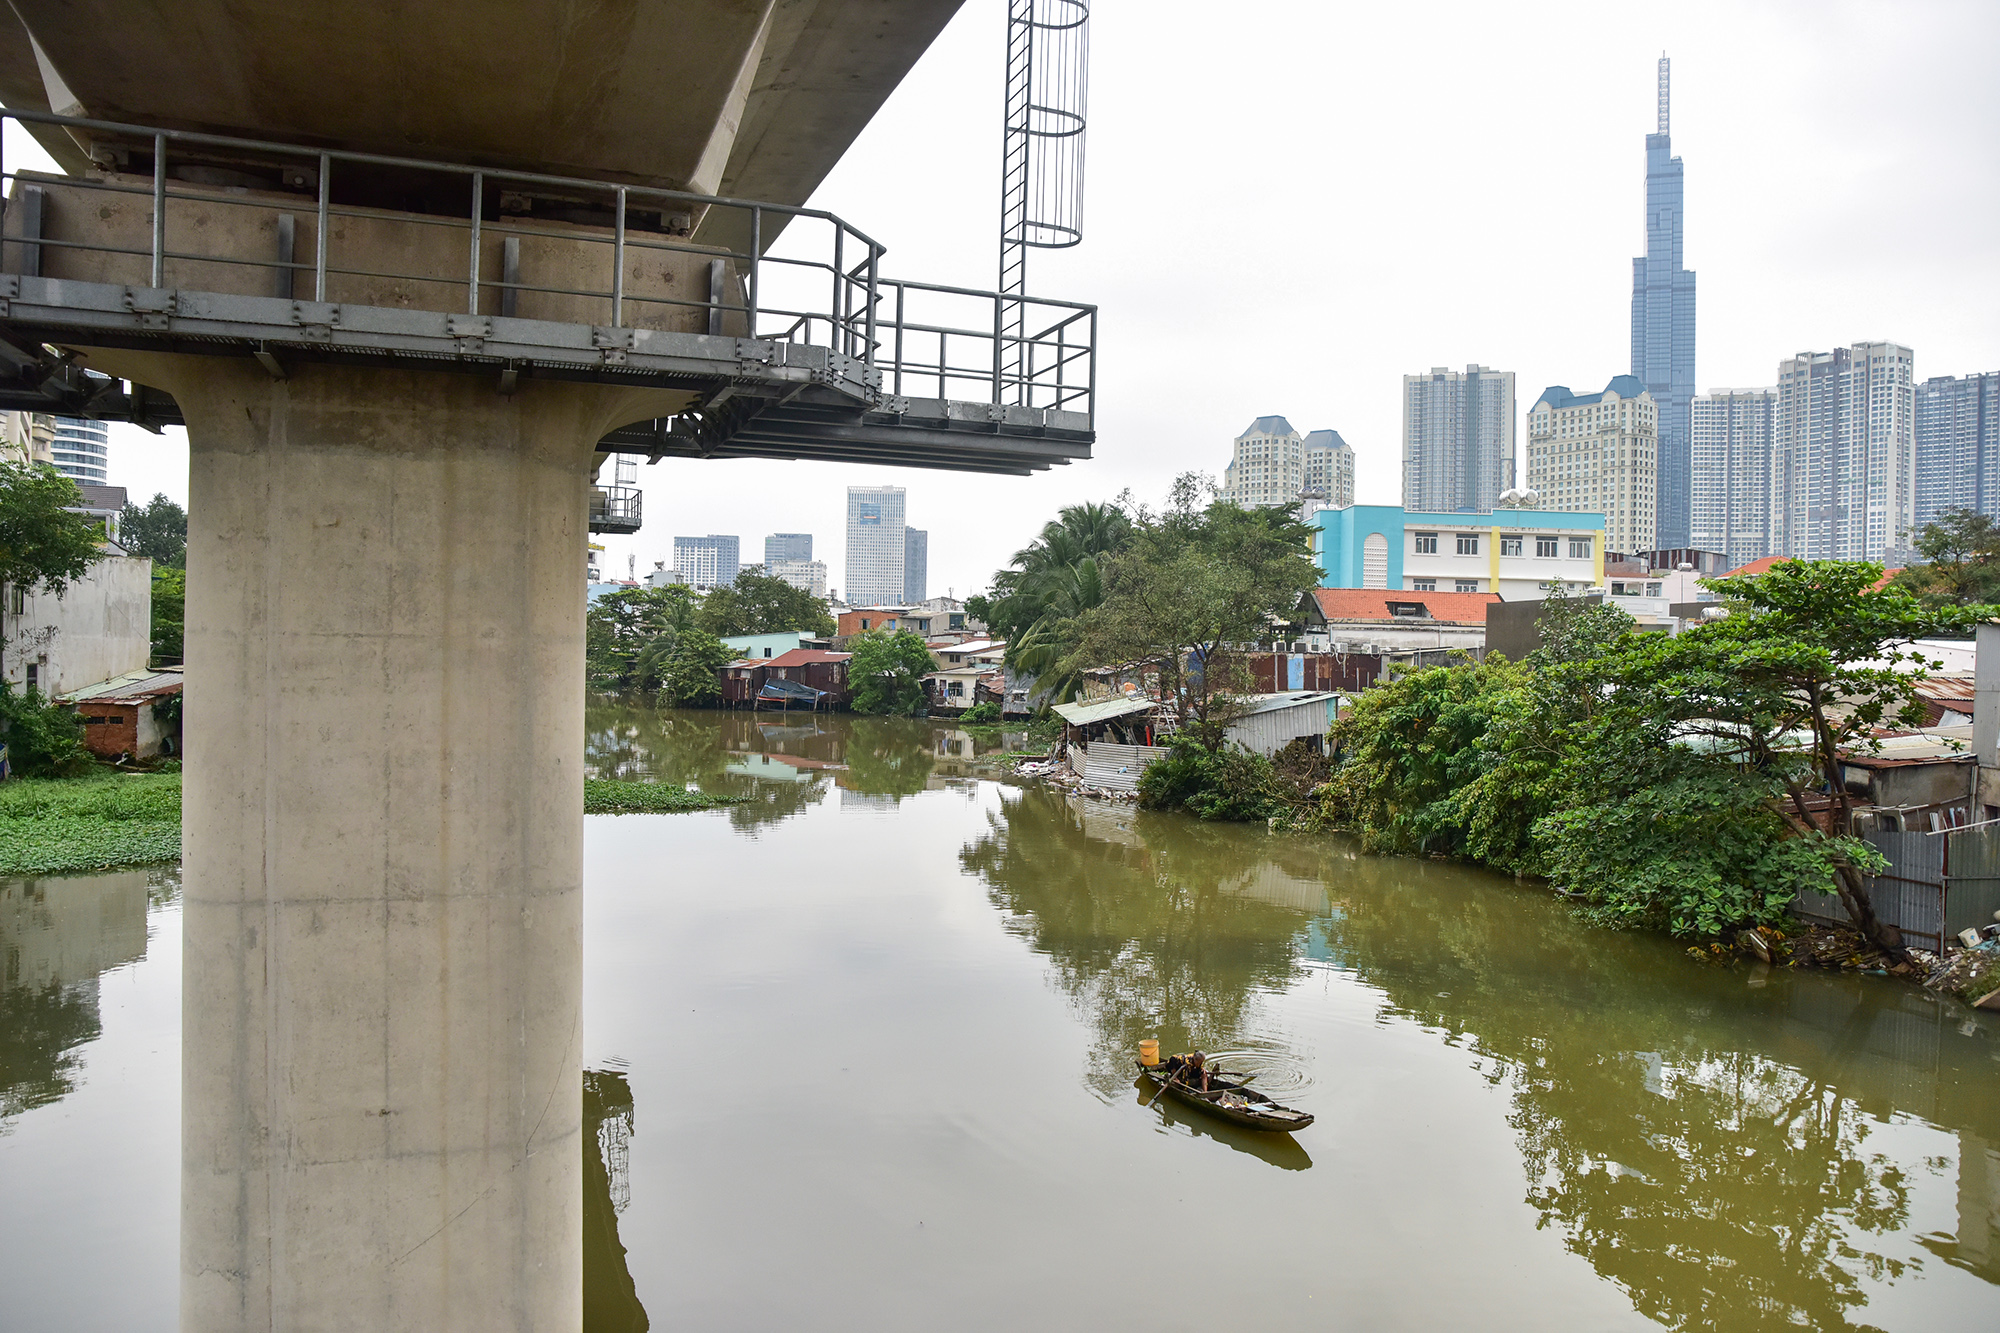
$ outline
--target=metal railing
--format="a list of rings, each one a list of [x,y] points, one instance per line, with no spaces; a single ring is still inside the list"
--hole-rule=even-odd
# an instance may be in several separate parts
[[[642,523],[643,492],[635,487],[613,485],[592,487],[589,495],[588,526],[593,531],[630,532],[637,531]]]
[[[821,346],[880,372],[883,392],[1065,411],[1094,419],[1096,311],[1092,305],[881,277],[882,243],[825,210],[568,176],[312,147],[0,108],[0,120],[57,127],[91,148],[102,174],[62,177],[49,185],[146,200],[151,205],[146,245],[118,245],[44,232],[37,178],[0,166],[7,272],[40,277],[47,250],[143,258],[150,287],[166,288],[171,265],[216,264],[270,272],[283,296],[334,302],[338,278],[406,282],[461,291],[464,314],[514,316],[522,294],[575,298],[598,305],[609,329],[641,328],[650,308],[695,312],[696,332]],[[206,208],[283,209],[289,193],[311,217],[315,236],[309,262],[291,252],[292,214],[281,215],[278,253],[261,256],[200,247],[202,236],[227,235],[227,227],[185,237],[170,230],[170,202],[197,201]],[[460,231],[467,241],[462,272],[398,271],[386,260],[363,267],[338,240],[339,223],[365,220]],[[572,286],[526,280],[518,268],[523,240],[602,248],[602,285]],[[651,256],[686,256],[707,262],[707,290],[683,295],[634,289],[626,278],[634,261]],[[353,202],[385,179],[426,205],[417,211]],[[465,205],[444,213],[435,201],[455,196]],[[343,193],[336,181],[360,182],[364,188]]]

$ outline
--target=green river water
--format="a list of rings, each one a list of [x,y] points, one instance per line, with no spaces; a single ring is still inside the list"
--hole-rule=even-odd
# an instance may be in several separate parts
[[[590,817],[586,841],[586,1190],[586,1326],[591,1329],[1366,1329],[1873,1328],[1935,1332],[2000,1329],[2000,1023],[1882,979],[1695,964],[1671,941],[1583,929],[1543,892],[1454,864],[1361,857],[1348,844],[1152,815],[1005,781],[987,740],[931,723],[605,708],[588,714],[593,773],[688,782],[749,801],[698,815]],[[163,870],[0,885],[0,1329],[171,1330],[177,1293],[179,871]],[[1218,1052],[1318,1121],[1295,1137],[1259,1135],[1150,1102],[1132,1075],[1137,1041]]]

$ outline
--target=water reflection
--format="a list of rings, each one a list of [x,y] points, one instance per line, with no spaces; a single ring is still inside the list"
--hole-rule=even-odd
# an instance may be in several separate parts
[[[619,1070],[586,1070],[583,1075],[582,1153],[584,1169],[583,1208],[583,1333],[644,1333],[651,1325],[629,1269],[628,1252],[619,1235],[619,1217],[630,1203],[629,1142],[635,1123],[633,1096],[626,1076]]]
[[[728,819],[745,832],[780,822],[841,792],[843,808],[890,808],[925,790],[966,789],[975,779],[998,774],[987,757],[1004,749],[1010,737],[959,730],[946,723],[922,719],[660,709],[598,701],[586,710],[586,765],[590,776],[685,782],[707,792],[744,798],[744,804],[728,807]]]
[[[147,938],[146,912],[150,899],[177,889],[177,873],[130,871],[91,876],[0,880],[0,1132],[25,1111],[57,1101],[74,1090],[80,1078],[84,1046],[101,1036],[97,980],[104,972],[144,957]]]
[[[1167,1048],[1241,1046],[1254,1053],[1287,1044],[1279,1007],[1264,1001],[1312,970],[1358,981],[1378,994],[1376,1022],[1409,1020],[1461,1049],[1492,1084],[1506,1090],[1530,1202],[1542,1221],[1652,1319],[1672,1327],[1848,1326],[1874,1284],[1909,1277],[1937,1259],[2000,1282],[1999,1050],[1988,1022],[1912,989],[1865,979],[1698,966],[1663,940],[1584,930],[1544,896],[1453,865],[1362,857],[1340,842],[1205,825],[1030,790],[1005,794],[987,832],[961,853],[1019,935],[1048,957],[1049,975],[1087,1018],[1095,1035],[1085,1079],[1102,1094],[1133,1097],[1130,1058],[1141,1037],[1158,1035]],[[1957,1177],[1957,1233],[1910,1236],[1915,1176]],[[1914,1154],[1898,1128],[1918,1121],[1956,1134],[1957,1156]],[[1188,1118],[1188,1129],[1221,1139],[1223,1127]],[[1382,1151],[1424,1151],[1415,1138]]]

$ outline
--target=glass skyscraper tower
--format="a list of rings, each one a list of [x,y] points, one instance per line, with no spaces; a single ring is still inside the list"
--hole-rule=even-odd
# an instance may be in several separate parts
[[[1634,259],[1631,328],[1631,372],[1653,397],[1658,410],[1658,461],[1656,506],[1657,550],[1688,546],[1691,520],[1691,406],[1696,390],[1696,275],[1683,267],[1683,164],[1670,153],[1670,63],[1664,53],[1658,64],[1657,132],[1646,137],[1646,255]]]

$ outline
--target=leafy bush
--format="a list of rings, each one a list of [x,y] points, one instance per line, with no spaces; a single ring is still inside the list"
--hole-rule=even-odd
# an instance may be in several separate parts
[[[1138,788],[1140,807],[1152,810],[1184,810],[1202,820],[1240,822],[1261,821],[1282,813],[1283,807],[1278,797],[1276,773],[1270,759],[1231,744],[1211,749],[1186,739],[1176,741],[1168,754],[1152,763],[1140,777]]]
[[[988,726],[1001,724],[1002,714],[1000,705],[993,701],[985,701],[974,705],[959,716],[960,723],[967,726]]]
[[[84,728],[80,716],[72,709],[50,704],[36,692],[17,693],[9,684],[0,681],[0,737],[7,744],[13,773],[23,777],[80,777],[96,768],[96,761],[83,745]]]

